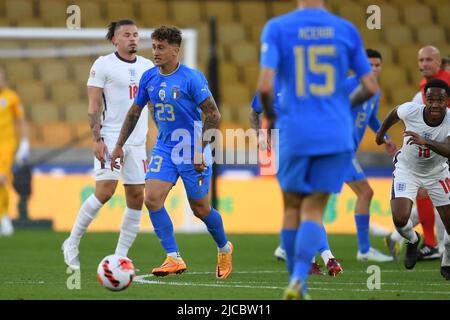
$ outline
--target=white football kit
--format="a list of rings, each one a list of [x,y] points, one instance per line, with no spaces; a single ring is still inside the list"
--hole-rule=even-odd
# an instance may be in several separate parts
[[[415,201],[419,187],[426,188],[435,206],[441,206],[450,204],[450,178],[447,158],[442,156],[423,146],[413,145],[407,145],[408,137],[404,137],[403,144],[401,149],[394,158],[395,169],[393,175],[393,181],[391,199],[403,197]],[[414,132],[425,138],[442,142],[450,135],[450,117],[448,111],[441,124],[435,126],[431,126],[424,121],[424,113],[425,105],[408,102],[398,107],[397,112],[399,117],[405,124],[405,130]]]
[[[104,108],[102,116],[101,131],[101,135],[107,147],[106,161],[104,166],[95,158],[94,162],[95,180],[119,180],[120,174],[124,184],[144,184],[147,166],[146,139],[148,127],[148,108],[143,110],[135,128],[123,147],[124,153],[124,164],[120,170],[114,169],[114,172],[110,168],[110,154],[113,150],[118,139],[122,125],[138,91],[138,86],[143,73],[154,66],[151,61],[138,55],[134,61],[129,61],[122,59],[116,52],[108,55],[99,57],[94,63],[91,69],[87,85],[88,86],[103,88],[103,100]]]

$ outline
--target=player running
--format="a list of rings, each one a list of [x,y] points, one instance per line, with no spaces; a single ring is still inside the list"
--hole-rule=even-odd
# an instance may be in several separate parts
[[[146,138],[148,127],[148,109],[145,110],[135,129],[124,148],[126,164],[120,169],[110,170],[110,152],[118,138],[121,126],[125,118],[129,107],[137,94],[139,82],[143,73],[154,65],[151,61],[136,54],[139,43],[139,36],[136,24],[130,20],[121,20],[110,23],[106,37],[116,48],[116,52],[98,58],[92,66],[87,84],[89,103],[88,112],[94,143],[94,168],[96,184],[94,193],[84,201],[80,209],[75,223],[69,237],[63,244],[64,259],[66,264],[73,269],[80,269],[79,252],[78,248],[81,238],[102,207],[114,195],[120,176],[124,185],[126,201],[126,206],[115,254],[122,256],[126,256],[139,230],[144,196],[144,176],[147,162],[146,143]]]
[[[262,128],[267,129],[267,127],[263,120],[262,115],[263,110],[260,101],[260,96],[258,91],[251,102],[250,122],[253,129],[257,130],[258,136],[258,147],[263,151],[269,148],[270,152],[274,152],[264,132],[260,132],[259,129]],[[343,269],[332,253],[329,245],[328,238],[324,242],[323,246],[318,250],[330,276],[336,276],[342,273]],[[283,242],[283,237],[280,237],[280,244],[276,249],[274,253],[275,257],[279,260],[286,261],[286,253],[285,246]],[[312,259],[310,274],[315,275],[325,275],[316,259],[315,255]],[[274,109],[277,113],[279,109],[278,101],[279,99],[278,87],[275,82],[274,88],[275,86]],[[287,268],[292,271],[292,264],[287,264]]]
[[[218,247],[218,259],[216,271],[216,278],[225,279],[231,274],[233,245],[227,239],[220,213],[209,205],[209,195],[212,158],[209,141],[202,141],[203,133],[210,129],[218,129],[220,114],[208,86],[207,80],[201,72],[187,67],[179,62],[179,53],[182,40],[181,31],[175,27],[160,26],[151,34],[152,44],[156,67],[149,70],[142,77],[137,96],[123,124],[120,135],[112,155],[112,165],[118,158],[126,163],[123,147],[139,120],[143,107],[148,104],[154,109],[153,114],[159,131],[145,179],[145,201],[155,232],[167,254],[165,261],[161,266],[152,270],[153,275],[160,276],[185,272],[186,265],[180,254],[175,238],[172,222],[164,206],[167,195],[180,177],[182,178],[191,208],[195,216],[203,221]],[[202,112],[205,118],[202,122]]]
[[[312,258],[323,245],[326,238],[326,234],[322,224],[322,218],[330,194],[339,192],[342,187],[347,169],[351,160],[354,143],[352,137],[353,129],[350,105],[358,105],[372,96],[377,92],[378,86],[364,51],[360,34],[351,23],[326,11],[322,0],[298,0],[299,8],[292,12],[272,19],[265,25],[261,38],[261,68],[258,85],[265,115],[271,128],[276,118],[276,126],[279,130],[279,170],[277,175],[283,194],[285,210],[281,235],[286,249],[288,262],[293,261],[293,268],[284,299],[308,299],[307,280]],[[350,102],[345,86],[345,80],[350,69],[354,70],[362,85],[354,93]],[[273,109],[273,85],[275,74],[280,84],[280,111],[276,115]]]
[[[365,261],[386,262],[394,260],[393,257],[385,255],[371,246],[369,234],[370,209],[370,205],[373,195],[373,191],[366,178],[363,170],[356,158],[356,152],[364,135],[365,131],[368,125],[376,134],[380,127],[380,122],[377,117],[378,108],[380,97],[380,90],[378,90],[375,96],[362,104],[355,106],[352,110],[354,125],[354,129],[353,138],[355,146],[353,158],[345,179],[346,184],[353,190],[357,197],[355,208],[355,220],[357,231],[358,248],[357,257],[357,261]],[[366,53],[372,68],[373,75],[378,79],[382,68],[382,57],[380,53],[373,49],[366,49]],[[360,82],[356,76],[352,76],[347,79],[346,83],[349,94],[359,86]],[[385,144],[387,153],[391,156],[395,155],[396,149],[395,144],[389,140],[389,136],[386,135]]]
[[[450,280],[450,200],[449,196],[450,184],[450,175],[447,160],[450,155],[450,115],[447,109],[449,101],[450,89],[446,82],[435,78],[425,85],[425,106],[410,102],[400,105],[388,114],[376,136],[376,141],[379,145],[383,143],[386,131],[401,119],[405,125],[403,145],[401,149],[394,158],[395,169],[393,175],[393,181],[391,195],[391,206],[395,228],[408,242],[404,260],[404,264],[407,269],[412,269],[416,265],[420,235],[414,231],[410,215],[413,202],[416,197],[418,189],[422,187],[426,189],[439,213],[446,230],[444,237],[444,251],[441,266],[441,273],[446,280]]]

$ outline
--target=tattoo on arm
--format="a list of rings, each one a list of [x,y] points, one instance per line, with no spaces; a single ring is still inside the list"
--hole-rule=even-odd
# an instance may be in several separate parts
[[[260,95],[260,97],[263,108],[264,113],[267,119],[275,119],[276,117],[275,111],[273,105],[273,98],[272,94],[265,92],[261,92]]]
[[[258,114],[256,111],[252,109],[249,116],[250,120],[251,127],[255,130],[259,130],[261,126],[261,114]]]
[[[215,101],[213,97],[211,96],[210,96],[202,102],[199,107],[201,108],[205,118],[204,121],[203,131],[202,136],[204,136],[204,134],[207,130],[212,129],[218,129],[219,127],[219,121],[221,116]],[[203,141],[203,138],[202,141],[202,146],[204,147],[210,142],[208,141]]]
[[[133,131],[138,121],[143,108],[135,104],[133,104],[129,110],[122,126],[120,134],[118,140],[116,144],[122,147],[125,143],[126,141]]]
[[[90,127],[91,129],[93,138],[95,142],[97,142],[101,140],[100,130],[101,128],[101,112],[99,111],[95,111],[94,113],[90,113],[88,114]]]

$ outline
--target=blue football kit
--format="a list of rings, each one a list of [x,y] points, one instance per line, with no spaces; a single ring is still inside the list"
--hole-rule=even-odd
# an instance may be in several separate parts
[[[168,75],[161,74],[158,67],[151,68],[143,74],[135,101],[136,105],[143,107],[150,101],[154,108],[153,115],[159,131],[152,153],[146,176],[146,179],[158,179],[176,184],[178,177],[182,178],[189,199],[200,199],[208,194],[212,171],[211,167],[212,161],[211,151],[208,145],[203,152],[207,169],[203,172],[197,172],[193,166],[194,151],[201,151],[201,139],[203,125],[199,105],[206,99],[211,96],[207,80],[201,72],[181,64],[174,72]]]

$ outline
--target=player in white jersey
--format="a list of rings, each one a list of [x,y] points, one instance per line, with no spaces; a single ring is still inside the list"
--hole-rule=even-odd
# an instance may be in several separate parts
[[[416,263],[418,247],[420,239],[418,233],[414,231],[412,222],[410,218],[412,206],[419,188],[426,188],[440,215],[446,230],[444,241],[445,248],[441,265],[441,273],[446,280],[450,280],[450,177],[447,159],[450,155],[450,112],[447,108],[449,100],[450,90],[446,82],[435,79],[428,82],[425,87],[425,105],[420,105],[410,102],[401,105],[390,112],[377,133],[376,141],[379,146],[384,142],[384,137],[387,130],[398,121],[402,120],[405,125],[404,141],[401,149],[394,158],[395,169],[393,173],[393,180],[391,196],[391,206],[395,228],[408,242],[404,260],[404,264],[407,269],[413,269]]]
[[[62,246],[65,263],[73,269],[80,269],[80,264],[78,246],[82,236],[100,209],[114,195],[120,176],[124,185],[126,200],[126,207],[115,253],[121,256],[126,256],[139,230],[144,194],[144,180],[147,164],[146,139],[148,127],[148,110],[145,108],[145,116],[140,117],[137,125],[124,147],[126,161],[120,169],[111,170],[110,155],[118,138],[122,124],[138,90],[138,86],[142,73],[154,66],[151,61],[136,54],[139,42],[138,28],[132,20],[120,20],[110,24],[106,38],[116,46],[116,52],[98,58],[92,66],[87,84],[89,101],[88,113],[94,141],[94,168],[96,184],[95,191],[82,205],[69,237]]]

